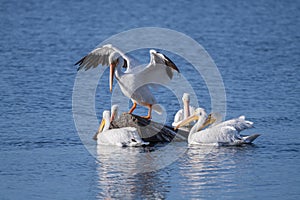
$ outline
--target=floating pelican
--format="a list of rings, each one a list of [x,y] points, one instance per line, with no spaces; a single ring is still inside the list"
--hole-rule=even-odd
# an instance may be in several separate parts
[[[173,75],[173,70],[177,71],[179,74],[179,70],[175,64],[165,55],[154,50],[150,50],[150,63],[145,67],[134,67],[130,65],[130,61],[128,57],[118,49],[109,44],[95,49],[76,63],[75,65],[79,65],[78,70],[84,69],[86,70],[97,67],[100,64],[104,66],[110,66],[110,76],[109,83],[110,91],[112,91],[113,80],[114,76],[115,76],[124,95],[132,100],[133,104],[129,111],[130,115],[135,109],[137,104],[144,106],[148,108],[148,115],[143,118],[150,119],[152,110],[152,109],[161,114],[163,109],[158,105],[156,100],[149,88],[152,84],[164,84],[168,81],[172,79]],[[122,71],[122,68],[126,68],[125,72]]]
[[[202,129],[211,124],[216,122],[217,119],[214,116],[216,115],[211,114],[207,117],[205,110],[201,108],[197,108],[194,114],[176,126],[175,129],[188,123],[194,120],[198,120],[195,124],[190,131],[188,138],[188,144],[213,144],[238,145],[252,143],[260,134],[256,134],[248,136],[241,136],[240,133],[241,131],[252,127],[253,123],[249,121],[246,121],[244,116],[239,117],[239,118],[226,121],[225,122],[216,124],[203,130]]]
[[[113,104],[115,105],[112,105],[111,110],[110,122],[111,122],[118,119],[119,118],[118,114],[119,106],[117,104]],[[97,140],[97,137],[100,132],[101,132],[100,127],[102,126],[99,126],[98,130],[94,136],[93,137],[94,140]]]
[[[104,111],[103,113],[103,117],[102,121],[98,130],[98,134],[96,135],[97,139],[97,143],[100,145],[107,145],[128,146],[139,146],[146,145],[150,144],[148,142],[144,142],[139,135],[137,129],[133,127],[126,127],[114,129],[109,129],[111,116],[110,115],[110,111]]]
[[[174,118],[174,122],[172,124],[173,127],[175,127],[183,120],[187,119],[190,115],[194,113],[195,109],[195,108],[189,105],[190,99],[190,95],[188,93],[184,93],[182,98],[183,104],[183,109],[180,109],[176,114]],[[188,124],[188,127],[190,127],[190,124]]]

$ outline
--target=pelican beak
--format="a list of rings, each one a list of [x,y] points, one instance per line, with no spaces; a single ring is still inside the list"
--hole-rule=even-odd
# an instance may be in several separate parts
[[[113,112],[112,112],[110,120],[110,122],[114,121],[115,117],[115,113]]]
[[[110,92],[112,92],[113,81],[114,77],[115,68],[117,63],[111,63],[110,66],[110,77],[109,82]]]
[[[105,125],[105,121],[106,120],[102,119],[101,123],[98,129],[98,133],[102,132],[103,129]]]
[[[94,140],[97,140],[97,137],[99,133],[101,133],[105,125],[105,121],[103,118],[97,132],[96,133],[93,137]]]
[[[195,115],[193,115],[184,120],[179,123],[174,129],[175,130],[176,130],[180,127],[190,123],[191,122],[199,119],[199,116]]]
[[[202,126],[196,131],[199,131],[203,129],[211,124],[212,124],[217,120],[211,115],[213,114],[209,114]]]

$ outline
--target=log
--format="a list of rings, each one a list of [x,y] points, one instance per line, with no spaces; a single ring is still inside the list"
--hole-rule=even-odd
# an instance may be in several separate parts
[[[131,114],[125,113],[123,113],[118,119],[111,122],[110,128],[112,129],[116,128],[129,127],[133,127],[137,128],[138,132],[142,139],[146,142],[155,143],[162,142],[162,143],[174,141],[187,141],[188,132],[180,130],[175,131],[172,127],[159,123],[155,122],[151,120],[147,120],[139,116]]]

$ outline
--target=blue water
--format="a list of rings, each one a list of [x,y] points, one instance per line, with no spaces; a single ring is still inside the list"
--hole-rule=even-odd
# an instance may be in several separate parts
[[[134,1],[125,1],[120,3],[108,1],[27,1],[1,0],[0,13],[1,62],[0,85],[0,152],[0,199],[175,199],[300,199],[300,167],[300,110],[300,64],[300,3],[296,1],[196,1],[192,2],[160,1],[151,1],[138,4]],[[164,168],[139,174],[137,168],[144,164],[132,158],[154,155],[161,148],[145,149],[114,149],[106,152],[96,160],[86,149],[79,137],[73,120],[72,105],[72,97],[73,87],[77,72],[73,64],[80,58],[110,36],[129,29],[147,26],[169,28],[186,34],[201,44],[214,60],[222,76],[226,90],[227,106],[227,118],[236,117],[243,114],[255,123],[255,128],[248,133],[262,133],[254,145],[243,147],[214,147],[208,153],[206,147],[189,147],[185,142],[173,143],[169,145],[170,152],[185,151],[179,158]],[[204,82],[200,80],[195,86],[199,89],[198,97],[202,106],[210,110],[210,99]],[[100,105],[98,97],[95,105],[99,118],[103,110],[109,108],[109,102]],[[178,107],[168,105],[167,95],[161,101],[169,113],[175,113]],[[186,66],[186,61],[173,56],[178,66]],[[185,77],[192,77],[188,70],[180,69]],[[109,96],[108,87],[106,83],[102,92]],[[139,59],[148,59],[148,55],[142,53]],[[167,123],[171,122],[172,116],[167,115]]]

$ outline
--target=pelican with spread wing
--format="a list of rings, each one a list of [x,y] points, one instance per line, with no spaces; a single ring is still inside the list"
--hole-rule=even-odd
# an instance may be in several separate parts
[[[162,85],[165,84],[173,78],[173,72],[177,71],[179,74],[179,70],[175,64],[165,55],[154,50],[150,50],[150,63],[145,67],[137,67],[131,66],[130,59],[122,52],[109,44],[95,49],[76,63],[75,65],[79,65],[78,70],[84,69],[86,70],[97,67],[99,65],[110,66],[110,77],[109,81],[110,93],[112,90],[114,77],[116,77],[121,90],[124,95],[132,100],[133,105],[129,111],[130,115],[132,113],[138,104],[148,108],[148,115],[143,118],[150,119],[152,110],[152,109],[161,115],[163,109],[158,104],[149,87],[153,84],[158,84]],[[122,68],[127,68],[123,73]]]

